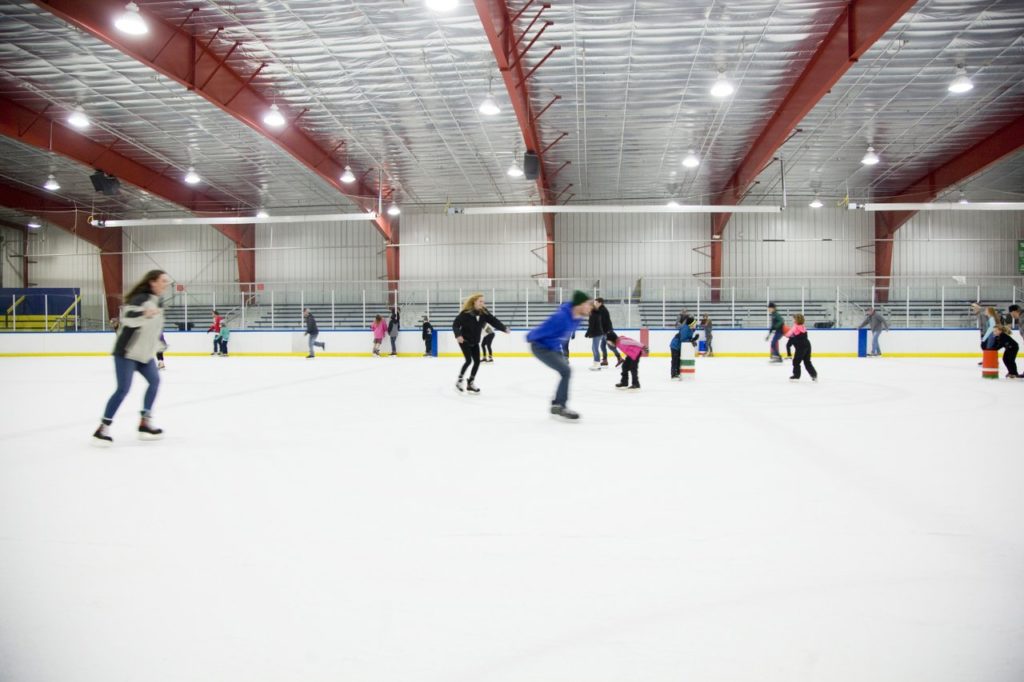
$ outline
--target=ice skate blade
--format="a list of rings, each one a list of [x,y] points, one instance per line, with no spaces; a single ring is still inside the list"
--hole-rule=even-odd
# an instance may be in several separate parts
[[[153,434],[140,432],[138,435],[139,440],[146,441],[154,441],[163,439],[163,433],[157,434]]]
[[[91,440],[91,446],[99,448],[109,448],[113,446],[113,442],[93,437]]]

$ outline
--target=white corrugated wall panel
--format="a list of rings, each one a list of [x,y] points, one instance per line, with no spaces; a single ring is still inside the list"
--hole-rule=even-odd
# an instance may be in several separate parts
[[[360,300],[363,288],[383,290],[383,286],[373,283],[383,280],[386,274],[383,238],[371,223],[347,222],[328,223],[257,225],[257,255],[256,264],[257,280],[278,291],[302,289],[304,301],[329,302],[333,290],[336,302]],[[361,282],[360,286],[340,284],[346,282]]]
[[[61,229],[46,224],[38,233],[30,236],[29,249],[35,262],[29,265],[29,279],[34,285],[42,287],[66,287],[81,288],[83,297],[83,315],[92,320],[101,320],[104,310],[102,275],[99,256],[99,249]]]
[[[920,212],[897,231],[894,244],[891,298],[904,299],[909,285],[911,298],[938,300],[943,294],[941,287],[945,287],[948,300],[974,300],[980,285],[982,299],[1011,300],[1013,285],[1017,285],[1019,298],[1022,281],[1018,268],[1017,242],[1024,238],[1024,214],[1017,212]],[[950,276],[962,276],[968,280],[963,286]]]
[[[544,220],[542,216],[525,214],[469,216],[450,216],[438,213],[406,213],[401,218],[401,275],[403,280],[449,281],[462,279],[519,280],[526,281],[533,275],[546,272]]]
[[[123,261],[125,288],[129,288],[150,270],[159,269],[166,271],[177,285],[182,285],[198,298],[191,304],[200,305],[208,294],[216,293],[217,301],[234,301],[238,294],[238,273],[234,243],[209,225],[167,227],[124,227],[123,248],[125,253]]]
[[[21,286],[22,282],[20,271],[22,265],[20,260],[13,256],[22,254],[23,232],[5,227],[0,227],[0,276],[0,281],[5,288],[16,288]]]
[[[591,289],[599,280],[602,293],[612,297],[627,296],[638,280],[644,279],[644,286],[661,288],[664,278],[687,279],[694,290],[701,283],[691,275],[709,269],[709,259],[693,250],[707,239],[710,230],[707,216],[688,214],[561,214],[556,216],[555,226],[556,274],[559,280],[569,280],[564,286]],[[671,286],[680,287],[676,281]]]

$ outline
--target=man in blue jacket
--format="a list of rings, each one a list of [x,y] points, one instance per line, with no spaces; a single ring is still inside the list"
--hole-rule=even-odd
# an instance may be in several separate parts
[[[560,379],[550,410],[552,415],[571,420],[579,419],[580,414],[567,408],[570,376],[571,372],[568,360],[563,354],[562,348],[579,326],[581,320],[588,318],[592,308],[592,302],[587,294],[578,290],[573,293],[571,301],[563,303],[548,319],[527,334],[527,339],[531,346],[532,353],[542,362],[559,373]]]

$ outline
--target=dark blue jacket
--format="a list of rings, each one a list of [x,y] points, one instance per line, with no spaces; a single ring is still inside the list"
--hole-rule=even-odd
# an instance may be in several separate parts
[[[679,327],[679,332],[672,339],[670,343],[670,348],[673,350],[679,350],[681,347],[681,343],[692,343],[694,334],[694,330],[688,325],[684,324]]]
[[[527,339],[530,343],[539,345],[550,350],[561,352],[563,345],[567,343],[580,324],[580,320],[573,316],[571,302],[566,302],[561,305],[551,316],[540,325],[532,330],[527,335]]]

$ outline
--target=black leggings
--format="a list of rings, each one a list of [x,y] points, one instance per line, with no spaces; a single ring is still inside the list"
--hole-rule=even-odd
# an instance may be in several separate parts
[[[638,369],[639,357],[634,360],[634,359],[626,355],[621,370],[621,376],[620,383],[624,385],[627,384],[627,378],[631,375],[633,386],[639,386],[638,377]]]
[[[811,361],[811,351],[804,352],[797,350],[793,358],[793,377],[797,378],[801,378],[801,371],[800,364],[802,362],[808,373],[813,378],[817,378],[817,373]]]
[[[1018,372],[1016,362],[1017,350],[1008,349],[1003,352],[1003,362],[1009,374],[1017,376]]]
[[[491,347],[495,334],[488,334],[483,338],[482,345],[483,352],[486,357],[492,357],[492,347]]]
[[[459,373],[459,379],[464,376],[467,368],[472,364],[472,369],[470,375],[471,380],[475,378],[480,364],[480,349],[478,343],[470,344],[462,343],[460,347],[465,358],[465,361]]]

